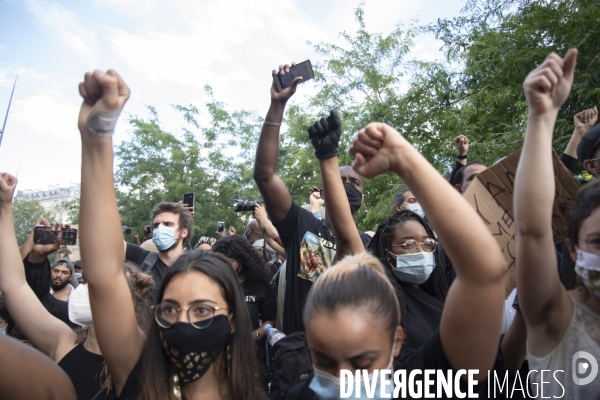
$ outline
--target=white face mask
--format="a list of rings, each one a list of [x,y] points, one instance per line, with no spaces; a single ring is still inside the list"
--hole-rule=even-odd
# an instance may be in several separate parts
[[[575,268],[575,272],[582,278],[587,289],[593,292],[596,296],[600,297],[600,256],[595,254],[583,251],[576,247],[577,257]]]
[[[89,293],[87,285],[79,285],[76,289],[72,291],[69,297],[68,306],[69,320],[75,324],[88,328],[93,326],[93,322],[89,298]]]

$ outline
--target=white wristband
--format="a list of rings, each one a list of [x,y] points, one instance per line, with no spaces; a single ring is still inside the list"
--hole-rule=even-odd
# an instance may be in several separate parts
[[[88,126],[91,133],[97,136],[104,137],[108,137],[113,135],[115,131],[116,124],[118,120],[121,110],[116,110],[112,111],[99,111],[90,116],[88,120]]]

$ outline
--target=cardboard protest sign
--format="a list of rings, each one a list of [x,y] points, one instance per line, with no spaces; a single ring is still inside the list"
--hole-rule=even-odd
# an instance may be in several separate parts
[[[516,254],[515,231],[513,204],[514,183],[521,152],[520,149],[494,166],[479,174],[469,187],[464,196],[482,219],[500,246],[507,263],[508,268],[505,278],[505,287],[507,297],[516,286],[515,258]],[[553,161],[555,180],[555,199],[552,217],[552,225],[555,245],[564,240],[567,227],[569,210],[574,200],[579,184],[572,175],[562,163],[555,152],[553,152]]]

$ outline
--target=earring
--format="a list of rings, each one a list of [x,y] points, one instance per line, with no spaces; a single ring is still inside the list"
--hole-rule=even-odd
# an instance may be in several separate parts
[[[226,354],[227,372],[229,378],[231,375],[231,363],[232,355],[231,346],[229,343],[226,348]]]

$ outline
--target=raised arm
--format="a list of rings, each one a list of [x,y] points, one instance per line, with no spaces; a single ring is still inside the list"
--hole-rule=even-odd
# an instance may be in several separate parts
[[[78,123],[82,142],[82,161],[80,215],[80,252],[85,271],[97,339],[114,384],[116,393],[120,393],[128,377],[141,355],[146,337],[137,325],[131,293],[123,271],[124,252],[122,231],[117,207],[113,174],[113,149],[112,136],[118,116],[129,96],[129,89],[115,71],[110,70],[105,73],[97,70],[92,73],[86,73],[84,82],[79,84],[79,91],[84,100],[81,106]]]
[[[455,176],[458,170],[467,164],[467,157],[469,146],[469,140],[467,136],[463,135],[458,135],[454,140],[454,144],[457,149],[457,155],[455,165],[451,172],[448,182],[454,187],[456,183],[455,182]]]
[[[575,128],[568,144],[564,152],[567,155],[577,160],[577,148],[581,140],[582,136],[590,130],[594,126],[598,119],[598,111],[596,106],[594,107],[580,112],[574,116],[574,120]]]
[[[15,233],[12,209],[12,199],[17,182],[16,178],[4,172],[0,176],[0,290],[4,296],[7,308],[16,324],[29,340],[41,351],[57,362],[65,353],[64,349],[70,343],[74,345],[77,337],[66,324],[51,315],[42,305],[26,281],[24,267],[20,255]]]
[[[297,84],[303,79],[297,76],[288,88],[277,93],[274,82],[271,88],[271,104],[266,116],[259,139],[256,152],[253,177],[264,200],[272,222],[276,225],[283,221],[291,207],[292,200],[288,190],[284,183],[276,174],[279,155],[279,134],[286,103],[295,92]],[[274,70],[273,74],[278,73],[282,75],[289,71],[289,64],[284,66],[280,66],[279,71]]]
[[[285,251],[277,230],[268,218],[263,206],[257,203],[253,214],[260,227],[266,234],[266,239],[267,243],[272,248],[281,256],[285,257]]]
[[[77,396],[71,380],[62,369],[47,357],[43,355],[38,351],[30,347],[4,335],[0,335],[0,350],[3,360],[0,364],[0,398],[7,400],[34,399],[43,400],[76,400]],[[15,362],[7,362],[12,359]]]
[[[364,176],[370,178],[390,170],[399,175],[418,199],[453,264],[457,275],[447,295],[440,325],[440,337],[445,352],[454,369],[479,369],[478,379],[485,378],[496,357],[503,315],[505,262],[498,245],[480,218],[463,197],[449,185],[433,166],[394,129],[383,123],[372,123],[359,132],[350,150],[355,157],[354,169]]]
[[[330,111],[330,116],[315,122],[308,130],[309,138],[315,150],[315,156],[319,161],[324,198],[326,206],[328,219],[333,227],[336,235],[336,256],[338,260],[349,254],[356,254],[364,251],[364,246],[361,240],[353,218],[348,200],[341,177],[337,156],[342,127],[340,118],[336,111]]]
[[[563,61],[557,54],[550,54],[543,63],[529,74],[522,85],[530,108],[525,139],[515,180],[514,203],[516,230],[516,261],[519,304],[528,329],[528,342],[533,346],[528,349],[538,355],[545,354],[552,349],[568,327],[573,311],[573,305],[560,281],[554,249],[552,225],[552,214],[555,195],[555,182],[552,158],[552,141],[554,125],[560,108],[569,95],[572,86],[577,50],[570,50]],[[550,325],[553,335],[548,335]]]

